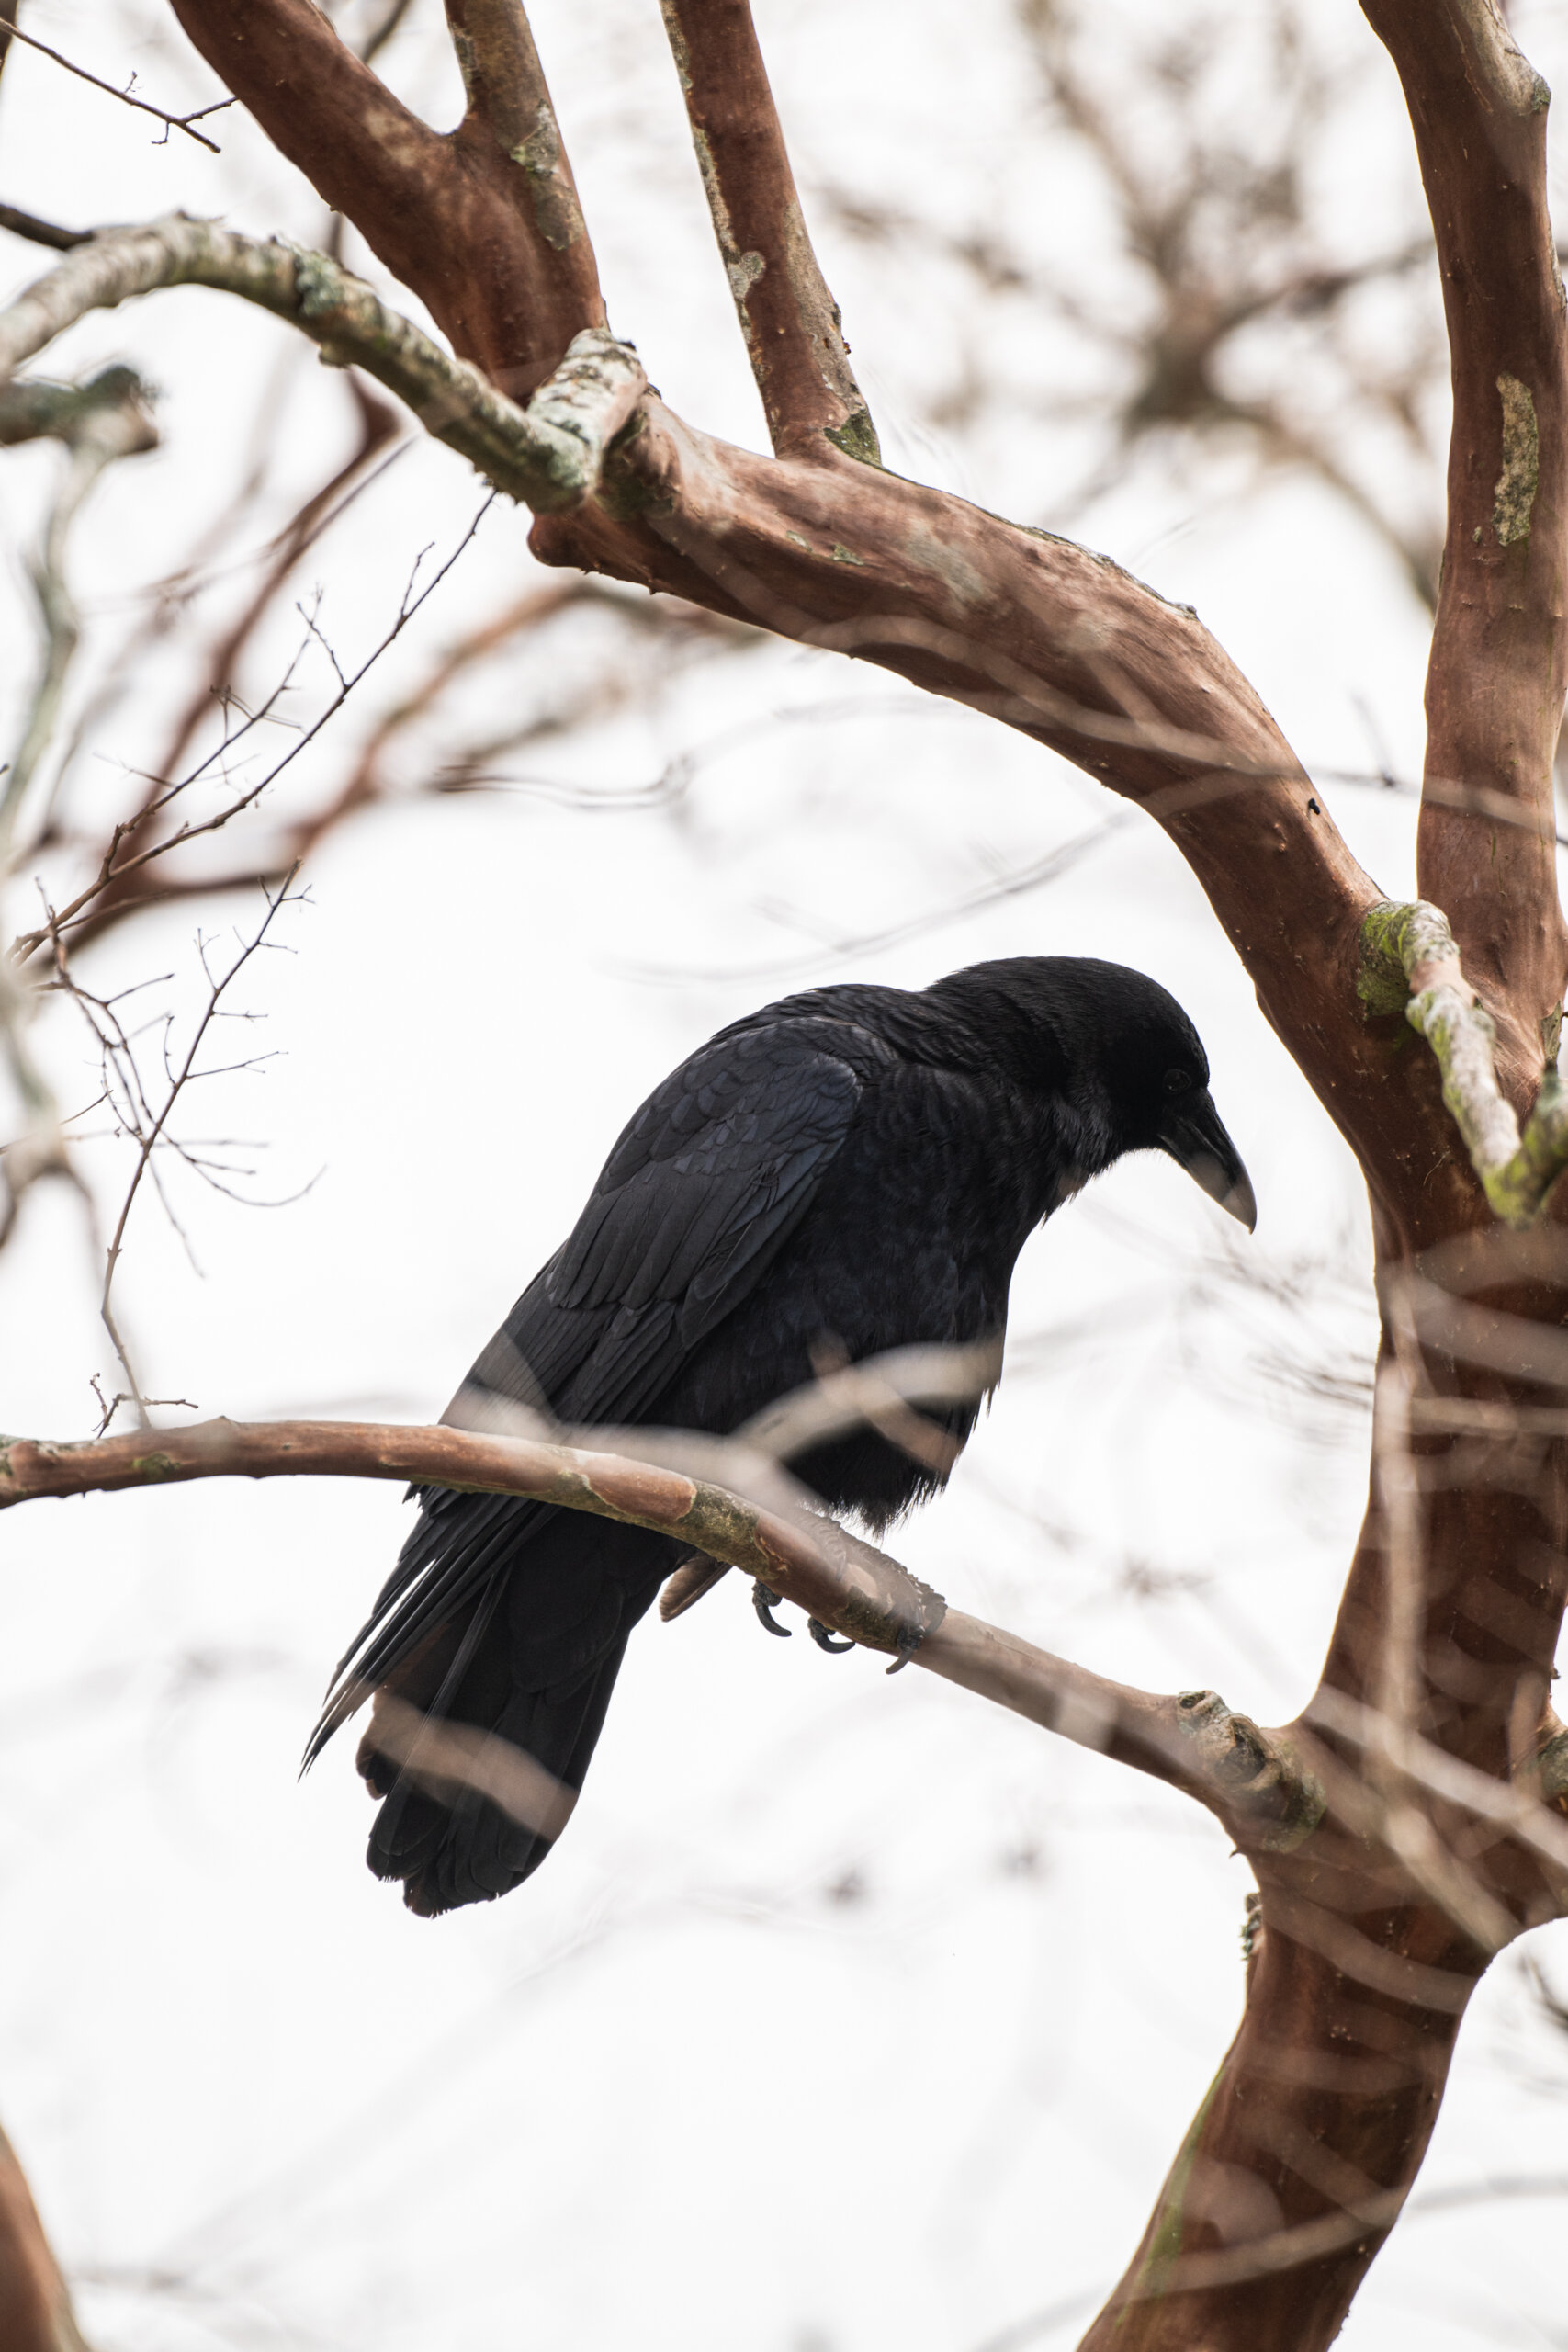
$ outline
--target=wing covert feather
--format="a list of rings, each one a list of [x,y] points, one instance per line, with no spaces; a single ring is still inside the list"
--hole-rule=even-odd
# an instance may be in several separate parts
[[[531,1404],[545,1401],[559,1419],[585,1422],[633,1419],[648,1408],[690,1353],[745,1299],[805,1213],[852,1123],[863,1091],[860,1075],[803,1024],[783,1023],[716,1040],[664,1081],[622,1133],[568,1242],[524,1294],[469,1376],[474,1385]]]

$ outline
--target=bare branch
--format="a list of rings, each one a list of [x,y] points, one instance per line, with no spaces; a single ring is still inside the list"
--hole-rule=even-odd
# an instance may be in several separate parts
[[[1553,1186],[1568,1164],[1568,1092],[1552,1069],[1545,1070],[1522,1135],[1516,1114],[1499,1091],[1495,1066],[1495,1025],[1466,980],[1450,923],[1441,910],[1426,902],[1382,902],[1370,910],[1362,925],[1363,964],[1358,988],[1371,1013],[1403,1010],[1411,1026],[1427,1038],[1443,1075],[1443,1100],[1460,1130],[1494,1214],[1512,1227],[1529,1227],[1540,1216]]]
[[[350,456],[299,509],[278,537],[254,594],[209,656],[206,675],[175,722],[173,733],[145,788],[140,808],[114,828],[117,846],[99,869],[110,868],[86,918],[73,925],[74,944],[83,945],[150,900],[186,894],[188,881],[160,872],[156,888],[149,889],[142,854],[154,847],[157,820],[170,805],[166,779],[175,775],[202,720],[231,689],[241,657],[274,605],[292,568],[348,506],[351,485],[363,485],[367,468],[399,432],[400,413],[372,394],[354,370],[348,370],[344,380],[356,412],[360,435]],[[278,858],[272,875],[260,875],[251,860],[231,876],[231,888],[274,880],[299,862],[317,834],[297,826],[287,853]],[[205,876],[202,889],[221,889],[225,877]],[[333,815],[323,811],[319,830],[327,830]]]
[[[91,928],[95,909],[101,897],[128,875],[140,872],[178,847],[219,831],[254,804],[324,729],[454,568],[473,540],[491,501],[482,503],[454,548],[416,594],[412,575],[389,628],[352,673],[339,675],[338,689],[316,718],[298,734],[288,751],[255,782],[229,800],[216,814],[201,821],[187,820],[135,854],[127,853],[127,839],[133,827],[158,817],[254,728],[267,717],[291,677],[293,663],[274,694],[189,775],[164,785],[138,814],[114,828],[96,876],[62,909],[48,909],[45,922],[12,942],[10,956],[22,963],[46,946],[58,955],[61,944]],[[198,895],[206,886],[197,878],[174,883],[160,881],[145,898],[116,897],[120,912],[156,899]],[[262,872],[234,877],[264,888],[277,882],[279,875]]]
[[[840,313],[824,281],[807,229],[748,0],[661,0],[661,7],[685,101],[708,206],[775,451],[802,454],[821,435],[853,458],[880,462],[875,430],[849,364]]]
[[[464,1490],[516,1494],[670,1533],[764,1579],[784,1597],[868,1645],[901,1656],[913,1650],[944,1613],[942,1600],[875,1548],[810,1514],[796,1523],[679,1471],[580,1449],[449,1429],[326,1422],[238,1423],[219,1420],[183,1429],[134,1433],[82,1444],[52,1444],[19,1439],[0,1442],[0,1510],[23,1500],[221,1476],[349,1476],[439,1485]]]
[[[69,251],[90,241],[96,232],[93,231],[73,231],[11,206],[0,204],[0,228],[27,240],[61,251]]]
[[[7,40],[15,40],[39,52],[73,75],[129,107],[147,114],[164,124],[165,141],[170,130],[180,130],[214,155],[221,152],[215,141],[193,127],[216,112],[224,110],[236,102],[232,96],[178,117],[134,95],[131,86],[122,88],[103,80],[11,22],[8,27]]]
[[[235,1423],[222,1420],[73,1443],[0,1439],[0,1510],[23,1501],[217,1476],[330,1476],[405,1480],[464,1490],[519,1495],[673,1535],[714,1561],[742,1568],[818,1621],[863,1645],[916,1663],[1062,1736],[1184,1790],[1215,1812],[1251,1850],[1286,1853],[1310,1836],[1324,1815],[1322,1789],[1280,1736],[1262,1732],[1208,1690],[1161,1698],[1120,1685],[956,1611],[896,1561],[812,1510],[770,1509],[663,1462],[464,1430],[330,1422]],[[649,1432],[659,1453],[712,1451],[685,1432]],[[334,1713],[341,1722],[369,1693],[349,1681]],[[432,1767],[461,1777],[460,1757]]]
[[[130,1356],[113,1303],[114,1283],[124,1247],[129,1221],[153,1154],[167,1134],[169,1121],[195,1073],[198,1053],[211,1025],[218,1016],[222,999],[241,971],[264,944],[276,914],[288,901],[292,875],[268,900],[267,911],[249,942],[243,942],[225,971],[214,978],[209,970],[208,996],[178,1069],[169,1069],[167,1087],[162,1102],[154,1109],[134,1070],[133,1059],[118,1033],[124,1058],[132,1058],[128,1101],[122,1110],[123,1122],[137,1143],[136,1160],[107,1249],[98,1310],[129,1385],[129,1395],[143,1425],[148,1425],[147,1402]]]

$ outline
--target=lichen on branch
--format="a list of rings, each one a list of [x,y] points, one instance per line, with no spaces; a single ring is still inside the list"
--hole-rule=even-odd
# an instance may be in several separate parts
[[[524,408],[507,398],[478,368],[454,357],[328,255],[242,236],[209,222],[172,215],[144,225],[107,230],[71,254],[0,313],[0,384],[82,315],[165,287],[196,284],[238,295],[285,319],[316,342],[328,364],[358,366],[400,398],[431,435],[459,452],[500,489],[538,513],[558,513],[577,506],[596,489],[606,447],[629,418],[648,386],[636,352],[603,328],[587,328],[573,339],[562,362]]]
[[[1495,1216],[1512,1227],[1533,1224],[1568,1163],[1568,1092],[1553,1069],[1546,1069],[1522,1136],[1514,1111],[1499,1092],[1495,1066],[1495,1027],[1464,977],[1459,952],[1447,918],[1438,907],[1420,901],[1382,901],[1370,909],[1363,921],[1358,992],[1371,1015],[1399,1012],[1429,1044],[1443,1077],[1443,1096]]]

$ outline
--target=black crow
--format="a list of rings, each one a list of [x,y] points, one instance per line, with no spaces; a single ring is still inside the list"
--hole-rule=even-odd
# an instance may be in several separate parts
[[[1021,957],[977,964],[916,993],[876,985],[835,985],[786,998],[722,1030],[659,1086],[622,1133],[570,1238],[531,1283],[479,1359],[447,1419],[480,1427],[511,1406],[547,1412],[564,1424],[635,1424],[729,1434],[830,1360],[853,1363],[912,1344],[1001,1342],[1014,1261],[1032,1228],[1128,1150],[1163,1149],[1250,1230],[1256,1216],[1248,1178],[1208,1093],[1208,1062],[1193,1025],[1165,989],[1136,971],[1093,959]],[[372,1871],[403,1883],[408,1906],[428,1916],[505,1894],[539,1865],[583,1781],[629,1634],[687,1548],[655,1533],[523,1499],[427,1488],[395,1570],[338,1672],[307,1760],[372,1689],[379,1699],[358,1763],[380,1805],[367,1852]],[[791,1470],[834,1511],[854,1511],[874,1531],[942,1484],[946,1474],[864,1425],[795,1457]],[[498,1806],[465,1776],[400,1766],[422,1718],[440,1720],[446,1747],[517,1759],[526,1798]],[[959,1449],[978,1417],[975,1397],[932,1416]]]

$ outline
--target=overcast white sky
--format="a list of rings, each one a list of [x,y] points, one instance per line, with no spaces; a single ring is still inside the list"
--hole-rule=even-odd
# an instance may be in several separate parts
[[[544,1872],[503,1904],[425,1924],[361,1867],[367,1808],[342,1741],[301,1786],[295,1767],[322,1683],[392,1559],[405,1520],[394,1489],[299,1481],[42,1504],[6,1518],[0,1653],[0,2101],[100,2352],[447,2352],[482,2343],[550,2352],[967,2352],[1066,2345],[1121,2268],[1238,2013],[1245,1869],[1195,1807],[923,1676],[762,1637],[737,1579],[678,1625],[638,1634],[577,1817]],[[1292,1714],[1313,1686],[1365,1493],[1363,1414],[1300,1392],[1305,1373],[1365,1374],[1371,1339],[1364,1203],[1349,1158],[1257,1012],[1245,978],[1175,852],[1134,817],[1054,887],[953,910],[1113,811],[1089,781],[1008,732],[829,656],[771,646],[671,670],[614,715],[500,762],[504,790],[419,799],[446,747],[548,707],[617,642],[594,617],[562,625],[479,676],[448,728],[404,750],[401,801],[333,836],[236,997],[263,1068],[208,1084],[186,1131],[234,1138],[265,1210],[176,1187],[191,1256],[150,1199],[137,1208],[120,1293],[155,1393],[242,1417],[306,1410],[427,1419],[571,1218],[615,1132],[650,1084],[715,1026],[790,986],[853,975],[913,985],[982,956],[1083,951],[1145,966],[1189,1006],[1262,1208],[1251,1246],[1166,1161],[1125,1163],[1028,1246],[1016,1284],[1008,1379],[946,1495],[895,1546],[954,1601],[1134,1683],[1215,1687],[1264,1721]],[[1355,847],[1392,894],[1413,882],[1411,801],[1335,775],[1419,764],[1426,620],[1388,551],[1318,485],[1155,451],[1130,461],[1078,527],[1210,623],[1281,718]],[[183,290],[79,326],[46,363],[63,375],[124,356],[159,386],[163,447],[113,475],[80,529],[73,569],[88,619],[76,707],[275,421],[270,476],[186,618],[84,731],[70,806],[84,825],[117,809],[266,538],[350,444],[344,387],[272,321]],[[1082,159],[1043,122],[1008,7],[763,0],[758,17],[807,200],[834,182],[960,236],[995,229],[1125,311],[1138,297]],[[1104,370],[1037,304],[990,301],[916,239],[878,250],[845,237],[818,200],[821,250],[891,463],[1027,522],[1050,522],[1095,454]],[[694,422],[758,447],[762,435],[651,0],[547,1],[535,14],[618,327]],[[0,198],[76,224],[183,209],[318,243],[322,208],[235,111],[216,119],[217,159],[17,51],[0,85]],[[1343,2340],[1371,2352],[1564,2346],[1561,2199],[1414,2210],[1371,2275]],[[1497,1966],[1470,2017],[1424,2188],[1564,2171],[1568,2052],[1534,2025],[1517,1955]],[[0,1269],[0,1427],[79,1435],[109,1365],[75,1203],[40,1190]],[[412,444],[312,553],[293,582],[345,666],[380,640],[412,566],[452,552],[483,494],[457,458]],[[1404,238],[1419,198],[1393,74],[1352,6],[1319,0],[1314,38],[1346,68],[1343,126],[1314,162],[1325,232],[1354,254]],[[414,625],[273,797],[308,800],[444,649],[534,577],[523,517],[498,503]],[[162,9],[28,0],[26,28],[173,107],[216,93]],[[125,925],[83,967],[189,1019],[197,925],[221,947],[255,912],[232,898]],[[25,567],[59,458],[40,447],[4,457],[6,740],[34,658]],[[439,122],[456,88],[433,0],[417,0],[384,70]],[[69,1108],[96,1091],[92,1058],[61,1007],[37,1033]],[[245,672],[265,694],[303,633],[288,601]],[[639,809],[588,807],[694,756],[688,789]],[[1105,15],[1111,85],[1167,9]],[[943,390],[978,374],[989,397],[970,419],[933,424]],[[1550,75],[1562,35],[1538,6],[1515,28]],[[85,1148],[106,1206],[128,1176],[112,1136]],[[37,277],[47,257],[0,235],[4,289]],[[330,685],[318,651],[288,710],[313,716]],[[1242,1260],[1295,1286],[1283,1308],[1245,1283]],[[1530,1947],[1568,1986],[1568,1929]],[[841,943],[931,917],[895,944],[854,954]]]

